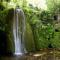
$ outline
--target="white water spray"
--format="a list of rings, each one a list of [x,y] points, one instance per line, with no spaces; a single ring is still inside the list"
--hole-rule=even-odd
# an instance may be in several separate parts
[[[14,11],[14,15],[13,28],[14,39],[15,45],[15,53],[13,54],[17,55],[21,55],[26,52],[24,45],[24,38],[25,26],[25,18],[24,13],[22,9],[16,8]]]

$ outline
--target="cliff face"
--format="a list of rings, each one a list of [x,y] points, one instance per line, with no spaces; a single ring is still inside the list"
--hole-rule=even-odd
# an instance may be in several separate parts
[[[33,34],[31,28],[31,27],[28,22],[26,22],[26,26],[25,37],[25,46],[28,52],[29,51],[30,52],[31,51],[35,51],[35,47]]]
[[[11,29],[13,28],[11,27],[13,18],[12,19],[13,15],[13,9],[4,9],[0,11],[0,53],[3,54],[7,54],[15,52],[14,51],[14,43]],[[2,48],[2,49],[1,50],[1,48]]]

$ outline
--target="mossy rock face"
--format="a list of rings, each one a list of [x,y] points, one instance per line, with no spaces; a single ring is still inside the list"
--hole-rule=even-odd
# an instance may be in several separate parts
[[[25,37],[25,46],[27,51],[30,52],[35,51],[35,46],[34,42],[33,35],[31,28],[31,27],[28,22],[26,22],[26,26]]]
[[[7,48],[8,52],[10,51],[14,52],[15,50],[14,46],[15,48],[14,43],[13,35],[11,29],[12,31],[13,18],[14,14],[13,16],[14,12],[13,11],[15,10],[11,9],[8,11],[8,12],[6,20],[6,24],[7,24],[5,32],[6,31],[7,32],[7,36],[8,36],[7,40],[8,44]],[[35,46],[34,42],[33,35],[31,28],[31,27],[27,21],[26,22],[26,27],[25,36],[24,41],[25,39],[24,43],[25,41],[25,47],[28,52],[33,51],[35,51]],[[21,22],[20,20],[19,22]],[[21,18],[20,19],[21,21]]]
[[[2,52],[0,52],[1,54],[3,52],[3,54],[6,53],[13,53],[14,51],[14,44],[12,31],[12,27],[13,15],[14,10],[13,9],[10,9],[6,10],[0,11],[0,49]],[[1,19],[1,17],[2,17],[2,18]],[[2,49],[1,50],[1,48],[2,48]]]
[[[8,53],[12,52],[13,53],[15,49],[13,36],[13,19],[14,13],[14,9],[10,9],[8,12],[6,19],[6,25],[7,25],[5,29],[5,30],[7,34],[7,49]]]
[[[1,45],[0,46],[0,50],[4,52],[5,53],[14,53],[15,49],[14,41],[13,34],[13,29],[12,31],[13,27],[13,21],[14,13],[14,9],[10,9],[6,10],[6,9],[0,12],[0,41]],[[33,36],[31,28],[28,22],[26,22],[26,26],[25,37],[25,46],[27,51],[34,51],[35,49]],[[1,19],[1,17],[2,17],[2,18]],[[2,35],[1,36],[1,34],[2,34]],[[4,39],[3,40],[3,38],[4,38]],[[1,42],[2,42],[2,43],[1,44]],[[2,48],[2,49],[1,50],[1,48]]]

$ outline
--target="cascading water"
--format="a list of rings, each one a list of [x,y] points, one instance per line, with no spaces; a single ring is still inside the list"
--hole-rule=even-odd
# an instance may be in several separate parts
[[[19,8],[16,8],[14,11],[14,15],[13,28],[13,32],[15,45],[15,53],[13,54],[17,55],[20,55],[26,52],[24,45],[24,38],[25,26],[25,18],[23,10]]]

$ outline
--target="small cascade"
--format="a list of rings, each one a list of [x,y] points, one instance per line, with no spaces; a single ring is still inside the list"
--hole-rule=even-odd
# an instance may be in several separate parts
[[[25,18],[23,10],[19,8],[16,8],[14,11],[14,15],[13,28],[13,32],[15,45],[15,53],[13,54],[18,55],[23,55],[21,54],[26,53],[26,50],[24,44],[24,38],[25,26]]]

